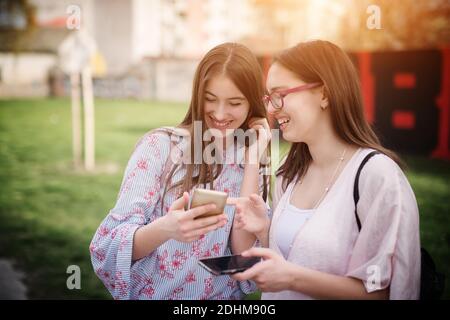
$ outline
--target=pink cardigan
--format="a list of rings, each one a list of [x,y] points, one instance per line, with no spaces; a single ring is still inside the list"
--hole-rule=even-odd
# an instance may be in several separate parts
[[[373,149],[359,149],[348,162],[336,181],[311,218],[297,234],[287,260],[305,267],[332,274],[357,278],[363,280],[366,290],[370,292],[390,286],[390,299],[418,299],[420,288],[420,243],[418,206],[413,192],[405,175],[395,162],[385,155],[376,155],[368,161],[361,173],[359,184],[360,199],[358,203],[358,214],[363,227],[359,233],[354,213],[353,187],[356,172],[363,158]],[[281,254],[274,237],[278,220],[290,198],[294,183],[290,184],[284,193],[281,187],[282,178],[277,176],[273,198],[274,213],[269,234],[269,247]],[[287,291],[272,293],[263,293],[262,299],[312,299],[301,292]]]

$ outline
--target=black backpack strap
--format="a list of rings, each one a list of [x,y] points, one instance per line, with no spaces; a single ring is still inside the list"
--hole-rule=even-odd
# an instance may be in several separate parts
[[[359,189],[358,187],[360,174],[362,169],[369,159],[375,155],[381,153],[378,151],[373,151],[368,154],[365,157],[362,161],[357,171],[354,183],[353,197],[354,199],[355,209],[355,213],[356,221],[358,226],[358,230],[361,230],[361,223],[359,217],[357,213],[357,204],[359,200]]]

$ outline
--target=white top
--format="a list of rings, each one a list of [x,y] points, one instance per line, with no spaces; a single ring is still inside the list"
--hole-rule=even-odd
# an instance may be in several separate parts
[[[289,203],[286,208],[281,214],[278,223],[276,233],[276,238],[277,244],[286,259],[287,258],[292,243],[296,234],[302,227],[310,218],[314,211],[313,209],[300,209]]]
[[[362,229],[358,230],[354,211],[353,188],[357,170],[362,160],[372,149],[360,148],[347,163],[338,177],[309,220],[296,235],[292,248],[288,255],[287,260],[303,267],[335,275],[357,278],[363,281],[367,292],[371,292],[389,287],[390,299],[418,299],[420,287],[420,248],[419,215],[417,202],[412,189],[405,175],[393,160],[382,154],[375,155],[366,164],[361,172],[359,183],[360,198],[357,207]],[[289,203],[289,195],[295,183],[288,184],[286,191],[282,189],[282,177],[278,176],[275,182],[273,198],[273,215],[269,235],[269,247],[282,256],[275,234],[279,227],[280,220],[286,207]],[[301,292],[287,290],[262,294],[262,299],[311,299],[311,297]]]

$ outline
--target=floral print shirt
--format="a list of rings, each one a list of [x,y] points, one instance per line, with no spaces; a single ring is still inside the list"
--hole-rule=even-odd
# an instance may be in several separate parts
[[[90,245],[91,259],[95,272],[115,299],[241,299],[243,295],[256,290],[254,283],[248,281],[238,282],[227,276],[216,276],[203,269],[198,263],[198,259],[232,254],[229,240],[234,214],[234,207],[225,206],[225,213],[228,217],[228,222],[225,226],[203,236],[199,240],[189,243],[180,242],[172,239],[162,244],[147,256],[137,261],[132,262],[133,233],[140,227],[151,222],[165,214],[176,197],[176,191],[166,193],[163,208],[161,199],[164,183],[161,179],[170,150],[171,138],[168,134],[159,132],[150,132],[140,139],[127,165],[116,203],[97,230]],[[225,150],[223,154],[227,160],[223,167],[222,172],[214,182],[214,189],[226,192],[232,197],[239,197],[244,171],[238,160],[229,161],[241,148],[236,147]],[[185,169],[175,171],[172,181],[178,181],[184,177]],[[178,136],[179,142],[187,138]]]

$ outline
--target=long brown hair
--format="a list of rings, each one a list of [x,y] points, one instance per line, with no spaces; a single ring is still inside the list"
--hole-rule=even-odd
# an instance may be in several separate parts
[[[235,85],[242,93],[248,101],[250,108],[246,119],[241,127],[244,131],[248,129],[248,120],[253,117],[266,117],[266,109],[262,99],[265,91],[264,86],[263,74],[257,59],[249,49],[242,45],[235,43],[225,43],[215,47],[208,52],[200,62],[196,70],[193,82],[192,96],[188,112],[183,120],[178,127],[189,131],[191,138],[190,152],[191,160],[188,164],[175,164],[168,175],[166,186],[163,195],[163,201],[166,193],[171,189],[175,188],[179,191],[179,195],[186,191],[191,190],[194,186],[202,184],[209,184],[212,190],[214,180],[219,176],[222,170],[222,164],[208,164],[204,163],[198,164],[194,163],[194,126],[194,121],[200,121],[204,122],[204,111],[205,89],[209,80],[218,75],[225,75],[230,78]],[[177,182],[172,182],[173,173],[181,166],[185,167],[186,171],[185,176]],[[268,191],[268,176],[264,176],[263,197],[266,198]],[[201,150],[202,154],[208,144],[203,140]],[[207,128],[202,125],[202,136]]]
[[[403,163],[395,153],[383,147],[364,116],[363,103],[358,75],[354,66],[350,59],[344,51],[329,41],[316,40],[300,43],[293,47],[283,51],[275,57],[274,61],[294,73],[302,80],[307,83],[321,82],[324,87],[324,94],[328,99],[332,120],[333,129],[343,141],[361,147],[375,149],[391,158],[403,167]],[[283,176],[283,190],[295,179],[301,179],[306,172],[312,160],[307,144],[303,142],[293,143],[284,162],[275,174]]]

